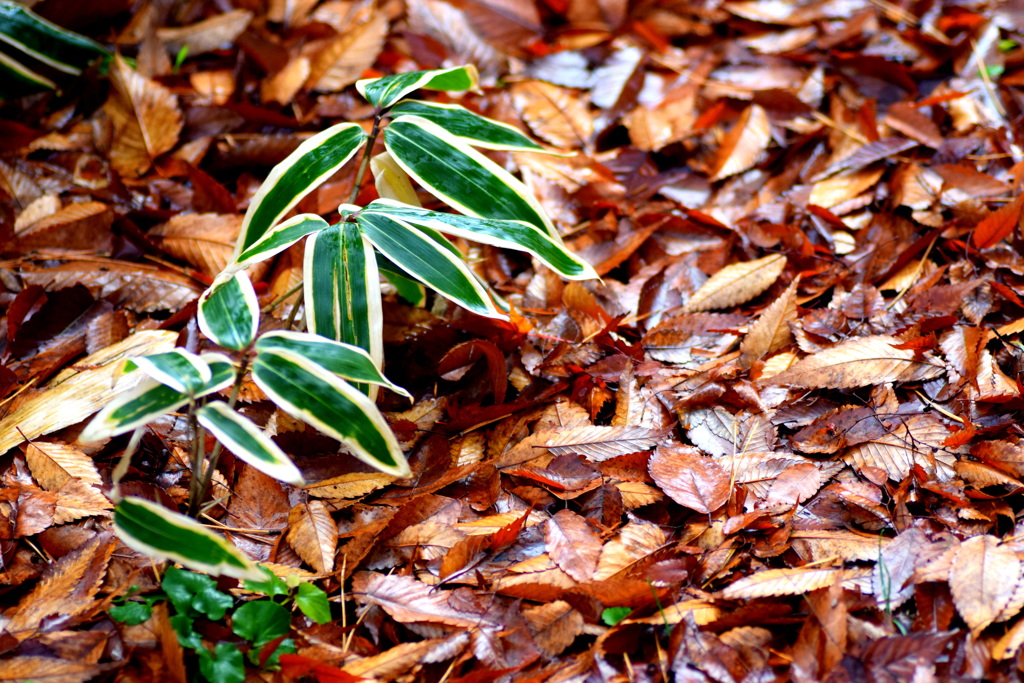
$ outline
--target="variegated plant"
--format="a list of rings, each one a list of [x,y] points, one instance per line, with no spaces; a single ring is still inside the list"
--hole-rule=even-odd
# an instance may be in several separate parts
[[[302,475],[282,450],[255,424],[233,409],[238,388],[246,372],[279,408],[343,443],[352,454],[389,475],[404,476],[410,471],[400,446],[373,400],[379,386],[409,396],[383,376],[381,276],[408,299],[422,298],[424,285],[475,314],[500,319],[507,315],[446,235],[526,252],[569,280],[597,277],[592,268],[565,248],[556,230],[524,185],[475,148],[540,152],[546,151],[514,128],[477,115],[459,106],[405,99],[417,89],[464,90],[476,87],[477,72],[470,66],[362,80],[355,87],[376,107],[371,132],[353,123],[341,123],[306,140],[270,174],[246,213],[233,260],[198,301],[198,326],[211,341],[233,354],[174,352],[137,359],[133,365],[151,380],[102,409],[83,434],[83,439],[97,439],[132,431],[163,414],[187,407],[196,432],[190,510],[194,516],[204,498],[221,448],[281,481],[301,486]],[[128,546],[206,571],[241,576],[252,572],[251,565],[229,544],[186,517],[136,498],[125,498],[115,510],[115,529]],[[280,252],[305,237],[304,292],[305,332],[275,331],[258,335],[260,309],[245,268]],[[372,169],[380,198],[364,206],[342,204],[338,224],[307,213],[281,220],[305,196],[363,150],[350,203],[354,202],[363,176]],[[420,206],[410,178],[459,214],[426,210]],[[210,458],[204,458],[206,433],[218,439]],[[370,158],[375,141],[382,132],[386,151]],[[236,387],[227,401],[216,395],[232,383]]]

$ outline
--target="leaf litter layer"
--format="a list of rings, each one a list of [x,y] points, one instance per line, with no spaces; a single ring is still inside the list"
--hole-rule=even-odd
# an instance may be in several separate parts
[[[386,373],[415,394],[413,404],[385,391],[379,399],[414,468],[407,480],[375,473],[273,407],[254,384],[241,387],[244,410],[296,461],[308,486],[292,488],[225,457],[204,522],[279,575],[312,581],[336,597],[330,624],[292,618],[296,653],[279,676],[384,680],[692,680],[696,681],[1019,680],[1024,639],[1021,509],[1024,294],[1020,130],[1024,60],[1018,10],[992,3],[673,3],[398,0],[374,6],[339,2],[175,3],[169,7],[96,2],[89,17],[48,1],[36,7],[53,21],[120,49],[104,78],[94,69],[56,93],[11,100],[0,108],[0,298],[3,302],[0,533],[5,604],[0,671],[5,678],[58,680],[179,678],[196,663],[182,653],[165,609],[137,627],[114,623],[107,610],[134,585],[147,592],[159,583],[150,562],[118,543],[110,531],[109,481],[127,439],[83,447],[76,440],[84,420],[133,380],[116,373],[122,358],[195,343],[194,301],[231,252],[243,212],[271,167],[329,124],[372,118],[351,87],[361,77],[470,62],[480,68],[485,88],[458,101],[569,155],[487,154],[526,183],[570,247],[593,265],[603,280],[565,284],[540,264],[486,246],[469,253],[475,269],[514,307],[510,323],[475,317],[437,299],[417,308],[392,295],[386,301]],[[121,489],[177,508],[188,497],[188,429],[184,418],[151,425]],[[286,296],[301,277],[302,254],[294,248],[252,274],[264,305]],[[330,217],[355,180],[347,166],[297,207]],[[283,328],[297,303],[287,297],[274,311]],[[228,631],[213,625],[201,635],[212,648]]]

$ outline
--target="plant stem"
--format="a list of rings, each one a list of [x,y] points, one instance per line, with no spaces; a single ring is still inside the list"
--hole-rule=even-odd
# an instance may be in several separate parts
[[[194,517],[198,510],[201,498],[200,483],[203,473],[203,457],[205,450],[205,429],[200,430],[196,416],[197,406],[195,400],[191,400],[189,404],[189,413],[188,417],[189,429],[192,440],[190,459],[192,474],[189,490],[189,498],[188,515]]]
[[[378,109],[375,113],[373,125],[365,146],[355,178],[355,182],[348,200],[348,204],[354,204],[358,197],[363,180],[368,169],[373,148],[380,131],[380,126],[382,118],[382,112]]]

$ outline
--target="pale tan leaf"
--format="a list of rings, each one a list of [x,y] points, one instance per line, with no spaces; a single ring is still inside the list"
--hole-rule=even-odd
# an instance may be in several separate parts
[[[86,287],[95,298],[108,300],[116,306],[121,305],[138,312],[150,312],[162,310],[177,311],[200,294],[203,288],[192,278],[155,266],[96,258],[84,258],[53,266],[25,265],[19,274],[27,284],[38,284],[51,291],[81,284]]]
[[[594,462],[598,462],[630,453],[653,449],[665,435],[665,431],[631,426],[581,426],[549,433],[543,445],[554,455],[579,454]]]
[[[88,483],[100,485],[103,481],[92,459],[78,448],[67,444],[40,441],[36,441],[27,445],[25,451],[26,461],[33,476],[43,489],[53,491],[59,489],[72,478]]]
[[[692,618],[697,625],[705,625],[717,621],[723,614],[722,609],[712,604],[708,600],[696,599],[692,600],[686,600],[667,606],[656,614],[647,617],[632,619],[625,619],[620,623],[627,624],[633,624],[670,625],[677,624]]]
[[[663,492],[654,487],[642,482],[614,482],[614,486],[621,492],[624,507],[628,510],[631,510],[658,502],[664,498]]]
[[[583,616],[566,602],[560,599],[546,604],[531,608],[523,609],[522,614],[529,625],[537,644],[547,656],[552,657],[559,655],[582,633],[584,625]]]
[[[241,215],[207,213],[201,214],[180,214],[173,217],[166,223],[157,226],[147,233],[162,248],[170,254],[191,264],[205,275],[213,277],[220,273],[231,259],[243,219]]]
[[[7,681],[45,683],[81,683],[92,680],[102,672],[103,668],[100,664],[38,656],[16,656],[0,662],[0,681]]]
[[[951,564],[949,576],[949,584],[955,606],[974,634],[978,633],[998,618],[1010,618],[1012,614],[1002,616],[1002,612],[1010,603],[1021,576],[1021,563],[1014,551],[990,534],[970,538],[962,543]]]
[[[746,302],[768,289],[785,269],[787,261],[785,256],[777,253],[753,261],[731,264],[721,269],[705,282],[690,298],[684,306],[684,311],[689,313],[729,307]]]
[[[363,473],[350,473],[308,485],[304,488],[309,494],[318,498],[339,499],[357,498],[384,487],[396,479],[392,476],[376,472],[367,472]]]
[[[252,11],[239,9],[213,16],[197,23],[181,27],[159,28],[156,36],[165,43],[166,47],[171,54],[176,54],[184,48],[190,57],[226,47],[230,47],[238,36],[246,29],[253,17]]]
[[[881,536],[836,529],[795,529],[790,537],[793,549],[801,558],[808,562],[816,562],[831,558],[838,558],[844,561],[876,561],[892,540]]]
[[[780,505],[794,505],[804,502],[812,496],[819,490],[823,483],[821,470],[814,463],[799,463],[786,468],[776,479],[772,484],[765,501],[765,506]]]
[[[138,356],[165,352],[174,347],[177,333],[170,331],[148,330],[139,332],[116,344],[101,350],[77,362],[74,368],[68,368],[57,375],[47,385],[46,390],[25,401],[0,421],[0,452],[5,452],[25,439],[33,439],[82,421],[121,394],[135,388],[145,377],[142,373],[122,373],[123,360]]]
[[[815,183],[812,188],[809,203],[826,208],[831,208],[859,195],[875,185],[886,170],[881,166],[874,166],[847,173],[836,175]]]
[[[806,568],[801,567],[764,570],[738,580],[718,592],[718,596],[724,599],[749,599],[790,595],[801,595],[822,588],[827,587],[844,578],[842,570],[831,568],[814,567]]]
[[[640,105],[635,106],[624,117],[623,122],[626,126],[633,146],[643,151],[653,152],[684,138],[692,132],[696,118],[695,99],[691,97],[681,101],[673,102],[666,106],[651,108]]]
[[[297,56],[289,61],[281,70],[260,81],[260,91],[261,99],[264,103],[272,101],[282,105],[289,105],[311,74],[311,64],[309,58],[305,56]]]
[[[329,573],[333,571],[338,538],[338,529],[329,512],[325,503],[318,499],[294,506],[289,513],[289,530],[286,538],[298,555],[319,573]]]
[[[701,455],[695,448],[683,446],[660,446],[649,461],[649,471],[655,482],[667,495],[680,505],[699,512],[710,513],[721,507],[728,500],[731,490],[729,473],[717,462],[711,458]]]
[[[269,0],[267,12],[267,18],[272,21],[283,24],[289,27],[304,24],[310,12],[320,0]]]
[[[58,194],[45,194],[30,202],[15,218],[14,229],[15,234],[20,234],[43,219],[56,213],[63,207]]]
[[[109,511],[113,509],[113,503],[97,488],[80,480],[72,479],[67,482],[57,493],[54,511],[54,524],[63,524],[78,519],[91,516],[109,516]]]
[[[894,336],[878,335],[851,339],[805,358],[789,369],[773,377],[770,382],[774,384],[811,388],[828,388],[847,389],[888,383],[919,381],[936,378],[944,374],[945,368],[941,361],[930,353],[923,353],[919,359],[914,350],[893,348],[902,342]]]
[[[514,104],[521,117],[538,136],[555,146],[569,149],[583,147],[590,139],[593,133],[593,120],[581,94],[543,81],[528,81],[513,86],[511,90]]]
[[[392,618],[402,623],[426,622],[439,623],[451,626],[475,628],[490,622],[474,601],[464,598],[461,593],[438,589],[410,577],[394,575],[386,575],[370,572],[358,572],[352,579],[352,594],[360,603],[380,605]]]
[[[758,105],[754,104],[746,109],[723,140],[718,152],[718,158],[711,180],[715,181],[750,169],[761,160],[771,139],[770,123],[766,111]]]
[[[105,577],[108,563],[115,546],[113,534],[106,532],[97,534],[80,547],[64,556],[48,567],[38,584],[20,600],[5,629],[20,642],[35,635],[45,617],[53,615],[74,616],[85,611],[93,604],[95,596]]]
[[[887,421],[892,425],[891,430],[882,436],[850,448],[844,455],[844,459],[856,468],[873,467],[883,469],[891,479],[902,480],[908,475],[915,464],[919,465],[927,472],[933,473],[940,480],[948,480],[953,473],[955,455],[942,445],[949,433],[944,424],[932,414],[920,414],[894,417]]]
[[[146,172],[156,157],[172,149],[177,142],[182,128],[182,116],[177,99],[167,88],[136,73],[119,55],[115,55],[109,74],[113,87],[105,109],[114,124],[114,133],[110,156],[112,166],[122,176],[133,178]]]
[[[19,233],[16,243],[18,249],[24,251],[42,248],[54,248],[99,251],[108,249],[111,242],[110,227],[115,216],[106,203],[94,201],[71,202],[50,215],[43,218]]]
[[[556,565],[576,580],[582,582],[590,580],[597,566],[602,549],[602,543],[597,533],[587,520],[572,511],[564,509],[556,513],[547,523],[545,531],[545,542],[548,553]]]
[[[992,650],[992,657],[997,660],[1004,660],[1013,657],[1019,650],[1024,643],[1024,619],[1017,621],[1008,631],[999,638]]]
[[[604,544],[593,579],[595,581],[602,581],[629,569],[664,547],[668,540],[664,531],[656,524],[639,521],[626,524],[615,537]]]
[[[434,638],[411,643],[403,643],[378,654],[346,663],[343,668],[347,672],[351,674],[376,681],[390,681],[409,672],[414,666],[428,661],[429,655],[448,643],[448,639]]]
[[[373,11],[362,21],[358,20],[351,24],[325,47],[310,56],[310,72],[307,82],[316,90],[322,92],[333,92],[341,90],[359,80],[365,71],[373,65],[380,53],[388,30],[388,21],[385,13],[380,11]]]
[[[799,274],[782,295],[763,311],[752,325],[740,345],[741,357],[739,361],[742,367],[749,367],[755,361],[781,348],[790,342],[793,336],[788,323],[797,319],[796,295],[800,280]]]

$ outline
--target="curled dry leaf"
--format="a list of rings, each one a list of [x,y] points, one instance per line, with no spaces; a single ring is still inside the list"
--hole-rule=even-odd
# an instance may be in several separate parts
[[[352,592],[359,602],[379,605],[393,618],[402,623],[427,622],[467,628],[474,628],[489,624],[481,608],[472,597],[461,599],[464,593],[437,589],[413,578],[395,575],[386,575],[370,572],[359,572],[353,577]]]
[[[115,131],[110,155],[112,166],[118,173],[127,178],[134,178],[146,172],[156,157],[172,149],[177,142],[182,128],[182,116],[177,99],[167,88],[136,73],[118,54],[109,70],[113,88],[105,109],[113,122]]]
[[[566,649],[583,632],[584,622],[583,616],[566,602],[562,600],[557,600],[546,604],[523,610],[523,616],[529,625],[537,644],[546,655],[550,657],[556,656]]]
[[[1022,572],[1021,561],[1013,550],[991,535],[983,535],[970,538],[962,543],[951,564],[949,576],[950,588],[956,608],[972,631],[976,634],[995,621],[1009,619],[1023,606],[1018,604],[1011,614],[1003,613],[1013,600]]]
[[[789,369],[771,378],[770,383],[808,388],[830,388],[845,389],[883,384],[888,382],[897,383],[928,380],[941,376],[946,369],[940,360],[929,353],[918,353],[913,350],[896,348],[902,341],[890,335],[878,335],[847,340],[835,346],[805,358]]]
[[[786,257],[780,254],[773,254],[753,261],[737,263],[724,267],[707,280],[690,298],[684,306],[684,311],[688,313],[724,308],[745,302],[760,294],[770,287],[784,270],[787,262]]]
[[[578,93],[541,81],[530,81],[513,86],[512,91],[513,102],[523,119],[538,136],[557,147],[572,149],[584,146],[590,139],[593,133],[593,121],[586,105]]]
[[[708,514],[718,509],[728,501],[731,490],[729,473],[717,462],[711,458],[700,454],[695,448],[682,446],[660,446],[650,460],[649,465],[650,475],[662,490],[677,503],[692,510]]]
[[[771,140],[770,123],[766,111],[754,103],[746,109],[725,138],[719,148],[717,161],[711,180],[718,180],[749,169],[759,162]]]
[[[319,573],[331,573],[334,568],[334,557],[338,539],[338,530],[324,502],[319,500],[313,500],[293,507],[289,514],[289,530],[286,538],[298,555]]]
[[[741,355],[740,362],[741,366],[748,367],[756,360],[781,348],[790,342],[792,335],[789,325],[789,321],[795,321],[797,316],[796,295],[800,280],[798,275],[783,294],[761,313],[748,332],[740,346]]]
[[[585,582],[591,579],[597,566],[602,549],[602,542],[593,528],[584,518],[569,510],[562,509],[548,520],[545,532],[545,541],[547,550],[550,556],[559,567],[577,581]]]

